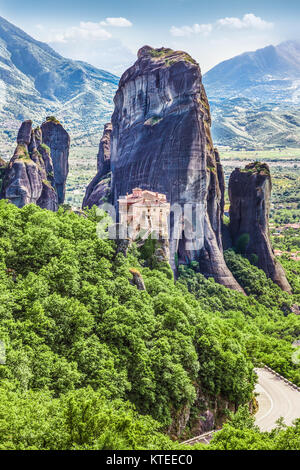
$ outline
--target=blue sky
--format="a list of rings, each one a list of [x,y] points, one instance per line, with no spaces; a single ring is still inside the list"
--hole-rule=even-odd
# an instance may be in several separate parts
[[[0,0],[0,15],[12,22],[37,39],[47,42],[56,50],[67,57],[83,60],[104,69],[120,74],[135,60],[138,48],[146,44],[156,47],[164,46],[186,50],[198,61],[204,72],[221,61],[248,50],[252,50],[289,39],[300,39],[299,31],[300,5],[299,0],[204,0],[79,0],[53,0],[47,1],[33,0],[27,2],[23,0]]]

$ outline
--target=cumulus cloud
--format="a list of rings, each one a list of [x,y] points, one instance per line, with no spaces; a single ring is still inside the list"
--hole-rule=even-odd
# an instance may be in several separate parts
[[[273,23],[266,21],[259,17],[258,17],[251,13],[249,13],[244,15],[242,19],[235,17],[228,17],[218,20],[216,24],[221,27],[233,29],[248,29],[267,30],[273,28]]]
[[[122,27],[131,27],[132,25],[132,24],[128,19],[121,17],[109,17],[111,18],[106,18],[106,20],[105,21],[101,21],[100,24],[102,26]]]
[[[92,21],[85,22],[81,21],[79,26],[73,26],[68,28],[63,31],[52,30],[47,38],[47,42],[58,43],[65,43],[71,41],[75,41],[79,39],[84,40],[94,41],[99,40],[106,40],[112,38],[112,34],[105,27],[128,27],[133,26],[131,22],[125,18],[121,17],[115,18],[107,18],[103,21],[97,22],[90,22]],[[37,29],[42,29],[37,26]]]
[[[50,42],[66,42],[74,40],[82,39],[87,40],[106,40],[112,37],[112,35],[102,27],[101,27],[99,23],[87,22],[80,22],[80,25],[68,28],[62,32],[54,32],[49,39]]]
[[[228,17],[217,20],[214,24],[195,24],[191,26],[183,26],[179,27],[173,26],[171,27],[170,31],[173,36],[182,37],[187,37],[196,34],[209,35],[215,28],[219,29],[236,30],[246,30],[254,29],[252,30],[262,31],[272,29],[274,25],[270,22],[268,22],[259,17],[256,16],[252,13],[247,13],[242,18],[234,17]]]
[[[178,37],[189,36],[193,34],[201,34],[205,35],[209,34],[212,30],[212,28],[213,28],[211,24],[195,24],[191,26],[186,26],[178,27],[172,26],[170,30],[171,34]]]

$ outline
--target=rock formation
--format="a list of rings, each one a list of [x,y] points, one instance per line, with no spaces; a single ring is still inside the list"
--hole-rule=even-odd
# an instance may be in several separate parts
[[[5,173],[7,164],[0,156],[0,194],[1,192],[2,181],[5,175]]]
[[[70,139],[69,135],[60,123],[54,118],[50,117],[43,123],[41,127],[43,139],[43,143],[50,148],[54,171],[54,186],[56,189],[58,197],[58,204],[63,204],[65,197],[65,191],[66,181],[69,170],[69,165],[68,161],[70,144]]]
[[[194,213],[200,208],[196,216],[201,229],[196,239],[184,232],[182,225],[175,224],[171,216],[170,229],[170,264],[175,272],[177,258],[181,264],[195,260],[199,262],[201,272],[208,277],[214,277],[216,281],[228,287],[243,291],[226,266],[223,256],[221,236],[221,220],[224,182],[220,164],[212,142],[210,131],[211,122],[209,105],[203,85],[199,65],[186,53],[163,48],[157,49],[145,46],[139,50],[137,62],[122,75],[114,101],[115,108],[112,118],[112,129],[110,136],[110,167],[108,168],[108,153],[100,159],[99,172],[88,188],[83,205],[100,204],[104,191],[111,192],[109,199],[117,208],[118,198],[138,187],[165,194],[171,205],[177,204],[181,210],[186,203]],[[111,183],[108,189],[107,172],[104,179],[102,173],[111,170]],[[182,239],[178,240],[178,236],[182,235]]]
[[[138,290],[143,290],[145,291],[146,289],[143,278],[141,274],[137,269],[133,268],[131,268],[130,271],[133,277],[132,282],[132,284],[136,286]]]
[[[98,154],[97,157],[97,171],[104,175],[108,173],[110,170],[110,141],[112,129],[112,127],[111,123],[107,123],[104,127],[104,132],[102,137],[100,141]]]
[[[111,137],[112,127],[111,123],[107,123],[104,127],[104,132],[102,137],[100,141],[99,150],[97,157],[97,174],[88,186],[86,192],[83,202],[83,208],[87,207],[91,208],[94,204],[98,206],[102,203],[110,200],[110,187],[111,179],[110,156],[110,143]]]
[[[271,246],[269,232],[269,219],[271,188],[272,188],[270,172],[267,164],[257,162],[246,165],[245,169],[235,169],[230,177],[229,186],[230,208],[230,223],[229,227],[232,239],[234,245],[237,245],[244,235],[244,241],[242,251],[247,257],[255,256],[257,266],[261,269],[277,284],[285,291],[291,293],[291,288],[286,278],[284,271],[282,267],[275,257]]]
[[[56,181],[60,181],[61,174],[60,170],[57,175],[56,169],[59,165],[62,158],[62,154],[57,155],[54,150],[54,155],[55,161],[53,162],[51,154],[51,149],[45,144],[43,128],[46,130],[47,142],[56,143],[54,149],[60,147],[57,143],[60,139],[52,138],[46,121],[41,128],[32,129],[32,121],[25,121],[21,126],[17,138],[17,146],[13,156],[8,165],[6,165],[3,176],[0,197],[3,199],[7,199],[20,208],[27,204],[34,203],[41,207],[49,210],[56,211],[59,203],[58,196],[58,190],[56,190]],[[57,124],[61,130],[53,132],[55,136],[66,133],[60,124]],[[61,146],[63,155],[67,160],[67,155],[65,152],[65,147]],[[57,164],[56,159],[60,162]]]

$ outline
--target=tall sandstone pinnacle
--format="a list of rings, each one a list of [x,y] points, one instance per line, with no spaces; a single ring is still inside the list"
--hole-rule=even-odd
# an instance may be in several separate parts
[[[131,192],[135,186],[165,194],[169,203],[182,207],[187,203],[194,208],[201,203],[202,208],[198,216],[203,233],[193,246],[183,232],[181,240],[176,239],[172,225],[170,237],[170,263],[175,272],[175,259],[184,264],[196,259],[199,263],[201,272],[208,277],[214,277],[216,281],[228,287],[243,291],[224,262],[221,235],[221,220],[224,184],[222,170],[217,153],[213,146],[210,130],[211,121],[209,105],[203,85],[199,65],[185,52],[162,48],[156,49],[145,46],[139,50],[137,62],[122,75],[114,101],[115,108],[112,118],[112,130],[110,136],[110,163],[111,179],[110,183],[108,172],[104,176],[100,170],[89,187],[83,205],[100,204],[103,200],[103,189],[107,190],[111,202],[117,207],[119,197]],[[97,200],[96,190],[101,197]]]
[[[291,293],[291,288],[287,280],[283,269],[279,262],[275,258],[271,245],[269,231],[269,223],[270,201],[272,185],[270,173],[268,165],[257,162],[246,165],[245,169],[235,169],[230,177],[229,186],[230,208],[230,225],[229,227],[233,243],[236,245],[240,237],[246,234],[246,242],[249,235],[249,240],[245,247],[245,255],[249,257],[254,254],[257,258],[257,266],[261,269],[277,284],[285,291]]]
[[[52,126],[50,127],[47,122],[42,125],[42,127],[32,128],[32,121],[28,120],[23,123],[19,130],[17,138],[17,146],[12,158],[5,168],[2,178],[2,184],[0,196],[1,199],[7,199],[20,208],[28,204],[33,203],[43,208],[54,211],[58,210],[59,198],[57,185],[56,181],[61,182],[61,172],[57,172],[60,163],[62,153],[64,158],[68,159],[68,152],[66,152],[64,142],[62,142],[61,152],[58,151],[58,156],[55,152],[59,147],[59,139],[53,139],[50,130],[56,136],[66,132],[59,123],[55,123],[57,130],[53,131]],[[64,188],[60,191],[64,195]],[[51,144],[50,148],[45,141]],[[53,151],[54,159],[52,159],[52,149]],[[45,140],[43,130],[44,129],[46,139]],[[54,147],[52,139],[55,141]]]
[[[65,195],[66,181],[69,170],[69,161],[68,161],[70,145],[70,136],[60,123],[54,119],[49,118],[42,124],[41,128],[43,137],[43,143],[49,147],[51,151],[51,156],[53,161],[54,171],[54,185],[56,189],[58,197],[58,204],[62,204],[65,199]]]

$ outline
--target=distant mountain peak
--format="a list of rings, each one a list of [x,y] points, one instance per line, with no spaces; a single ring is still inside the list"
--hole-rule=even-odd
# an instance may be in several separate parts
[[[59,58],[61,58],[60,54],[58,53],[47,44],[43,42],[36,40],[21,29],[8,21],[4,18],[0,16],[0,36],[3,37],[6,32],[7,37],[14,37],[19,38],[28,42],[34,44],[49,53],[54,55]]]
[[[238,96],[265,101],[289,101],[294,102],[300,98],[300,94],[295,92],[298,87],[294,80],[300,80],[300,41],[288,40],[276,46],[270,45],[252,52],[246,52],[231,59],[222,62],[213,68],[204,75],[204,81],[208,95],[212,98],[229,98]],[[298,85],[300,87],[300,81]]]
[[[97,134],[97,139],[103,125],[108,119],[112,110],[113,97],[119,81],[118,77],[110,73],[83,62],[64,58],[48,45],[35,39],[0,16],[0,118],[10,128],[19,126],[20,122],[32,117],[38,122],[50,114],[55,114],[73,135],[73,138],[88,139],[88,134]]]
[[[239,148],[255,148],[283,146],[299,147],[300,143],[300,41],[289,40],[275,46],[270,45],[252,52],[247,52],[220,63],[204,75],[203,79],[212,110],[212,131],[215,142],[219,145],[226,145]]]

